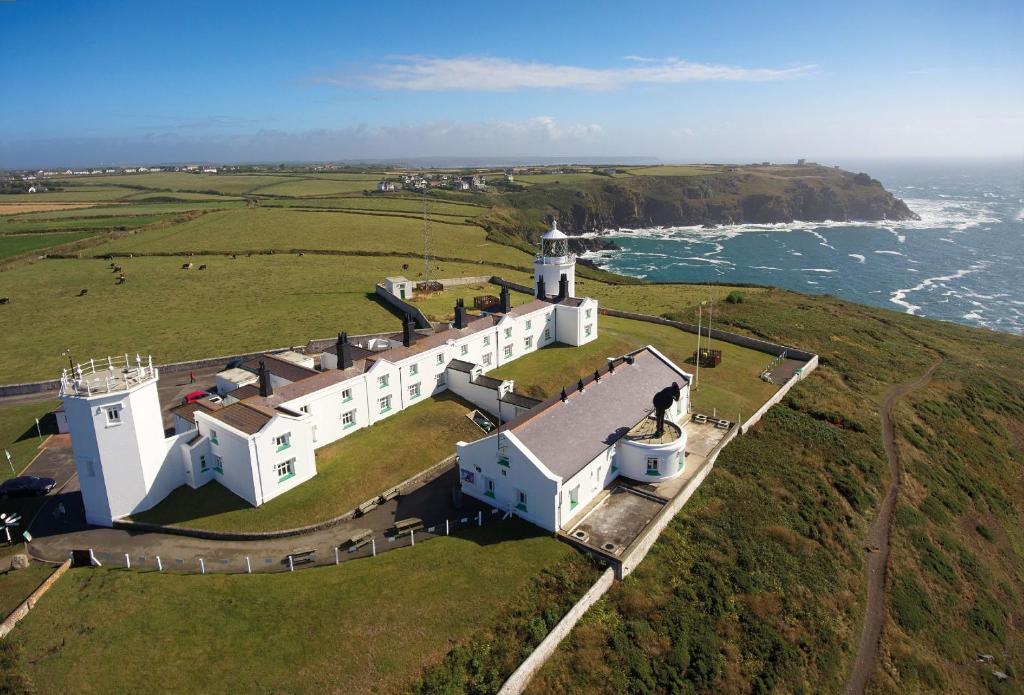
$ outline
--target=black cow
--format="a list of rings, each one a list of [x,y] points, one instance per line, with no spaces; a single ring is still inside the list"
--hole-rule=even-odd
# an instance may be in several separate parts
[[[681,395],[680,387],[676,381],[670,386],[665,388],[656,393],[653,399],[653,404],[656,410],[657,425],[655,436],[659,437],[663,435],[664,431],[665,412],[671,407],[672,403],[678,401]]]

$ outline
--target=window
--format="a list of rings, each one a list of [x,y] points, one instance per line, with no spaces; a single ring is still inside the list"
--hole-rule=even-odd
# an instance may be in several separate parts
[[[684,460],[685,455],[682,451],[678,455],[677,470],[681,471],[684,467],[685,463],[685,458]]]
[[[414,399],[419,397],[421,393],[421,383],[416,383],[408,387],[408,393],[410,399]]]
[[[106,408],[107,425],[116,425],[121,424],[120,410],[120,406],[114,406]]]
[[[223,464],[222,459],[219,455],[214,455],[214,466],[213,468],[216,473],[223,473]]]
[[[585,315],[588,320],[592,317],[592,309],[589,308],[585,310]]]
[[[510,460],[508,456],[503,453],[500,453],[497,461],[498,465],[503,467],[510,468]]]
[[[525,349],[530,350],[533,346],[533,338],[532,336],[528,336],[524,338],[524,345]]]
[[[389,375],[385,374],[386,375],[379,376],[377,382],[378,380],[378,388],[386,388],[389,384]]]
[[[490,478],[485,478],[485,495],[491,498],[495,498],[495,487],[494,480]]]
[[[587,324],[589,325],[586,325],[584,330],[585,336],[589,337],[590,336],[592,335],[592,328],[593,328],[592,324]]]
[[[444,357],[443,353],[441,353],[436,356],[436,364],[441,366],[444,362]]]
[[[380,412],[383,413],[390,411],[392,407],[392,398],[390,394],[379,399],[378,401]]]
[[[275,473],[278,477],[278,482],[280,483],[295,476],[295,457],[286,461],[275,464],[274,469]]]
[[[570,491],[570,510],[574,509],[578,506],[579,502],[579,487],[578,485],[571,490]]]
[[[647,457],[646,462],[647,467],[646,474],[649,475],[656,476],[660,474],[659,469],[659,458],[655,457]]]
[[[436,386],[440,387],[446,385],[446,375],[443,373],[436,375]]]
[[[409,374],[410,376],[414,376],[418,374],[418,364],[415,363],[409,366]]]
[[[290,433],[286,433],[284,434],[273,438],[273,443],[276,447],[276,451],[282,451],[290,447]]]
[[[551,338],[550,329],[545,329],[544,334],[544,339],[546,340],[550,340]]]
[[[489,352],[482,355],[482,362],[484,366],[490,366],[492,361],[492,357]]]
[[[341,396],[342,394],[342,402],[348,402],[352,400],[352,390],[349,388],[343,390]]]
[[[511,345],[508,345],[504,347],[503,353],[505,358],[511,358],[513,349]]]
[[[202,472],[208,471],[208,466],[205,454],[201,454],[199,458],[200,470]]]
[[[529,331],[532,327],[532,320],[526,320],[525,323],[525,329]]]
[[[308,405],[304,405],[299,408],[300,411],[304,413],[309,414],[310,412],[310,406]]]
[[[219,443],[216,430],[211,429],[210,431],[209,429],[209,435],[210,441],[214,444],[219,444]]]
[[[504,335],[506,339],[510,339],[512,336],[512,328],[510,327],[505,329],[504,334]]]
[[[461,355],[465,356],[466,355],[468,354],[469,350],[469,345],[465,344],[461,346]]]
[[[356,410],[351,410],[346,412],[342,413],[341,420],[342,420],[343,428],[350,428],[356,425]]]
[[[527,496],[525,492],[517,489],[516,492],[517,496],[517,500],[516,509],[520,511],[527,512]]]
[[[485,347],[490,345],[490,336],[488,335],[483,337],[483,344]]]

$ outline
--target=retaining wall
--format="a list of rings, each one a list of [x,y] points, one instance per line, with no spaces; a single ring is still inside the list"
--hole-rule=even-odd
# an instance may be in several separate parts
[[[752,416],[741,425],[741,434],[745,434],[748,430],[756,424],[770,408],[781,401],[782,399],[796,383],[804,378],[814,370],[818,365],[818,356],[814,355],[800,370],[799,375],[795,374]]]
[[[386,290],[382,284],[377,284],[375,288],[375,293],[381,300],[395,308],[399,313],[412,315],[417,324],[417,328],[430,328],[432,327],[430,322],[420,309],[399,298]]]
[[[64,562],[38,587],[0,624],[0,639],[6,637],[17,624],[23,619],[39,600],[70,567],[72,561],[69,559]]]
[[[535,289],[527,286],[512,282],[504,279],[499,276],[492,276],[488,281],[499,286],[508,287],[509,289],[533,296],[535,293]],[[556,287],[553,291],[557,291]]]
[[[512,674],[505,682],[499,691],[499,695],[517,695],[523,692],[531,679],[553,653],[556,648],[590,607],[605,594],[612,585],[615,577],[612,568],[607,568],[595,583],[558,623],[530,655]]]
[[[491,281],[491,276],[471,276],[467,277],[451,278],[435,280],[446,288],[452,286],[487,283]]]

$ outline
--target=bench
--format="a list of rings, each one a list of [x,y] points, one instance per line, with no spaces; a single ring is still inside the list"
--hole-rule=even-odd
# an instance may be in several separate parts
[[[360,517],[364,515],[371,510],[376,507],[378,503],[378,499],[374,499],[365,502],[361,504],[356,508],[355,513],[355,517]]]
[[[698,424],[702,424],[707,422],[707,416],[702,414],[694,414],[692,420]]]
[[[289,558],[293,565],[315,563],[315,549],[303,549],[301,550],[296,550],[289,554],[284,560],[284,564],[288,564]]]
[[[395,522],[394,527],[397,535],[401,535],[407,533],[417,530],[420,530],[424,527],[422,519],[415,517],[409,517]]]
[[[730,425],[729,421],[725,420],[717,420],[714,426],[718,429],[728,429]]]
[[[346,547],[349,551],[356,550],[369,544],[371,541],[373,534],[372,530],[366,529],[360,529],[354,533],[351,537],[344,542],[341,547]]]
[[[386,491],[378,497],[378,504],[382,504],[399,496],[400,492],[398,487],[394,487]]]

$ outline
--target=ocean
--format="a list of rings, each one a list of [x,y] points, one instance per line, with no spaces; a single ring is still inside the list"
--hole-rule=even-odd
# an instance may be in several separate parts
[[[591,252],[582,256],[613,272],[656,281],[760,283],[816,294],[826,294],[907,313],[1024,335],[1024,166],[1019,162],[889,162],[841,163],[844,169],[868,172],[921,217],[920,221],[859,223],[839,222],[742,225],[609,230],[608,234],[623,250]]]

